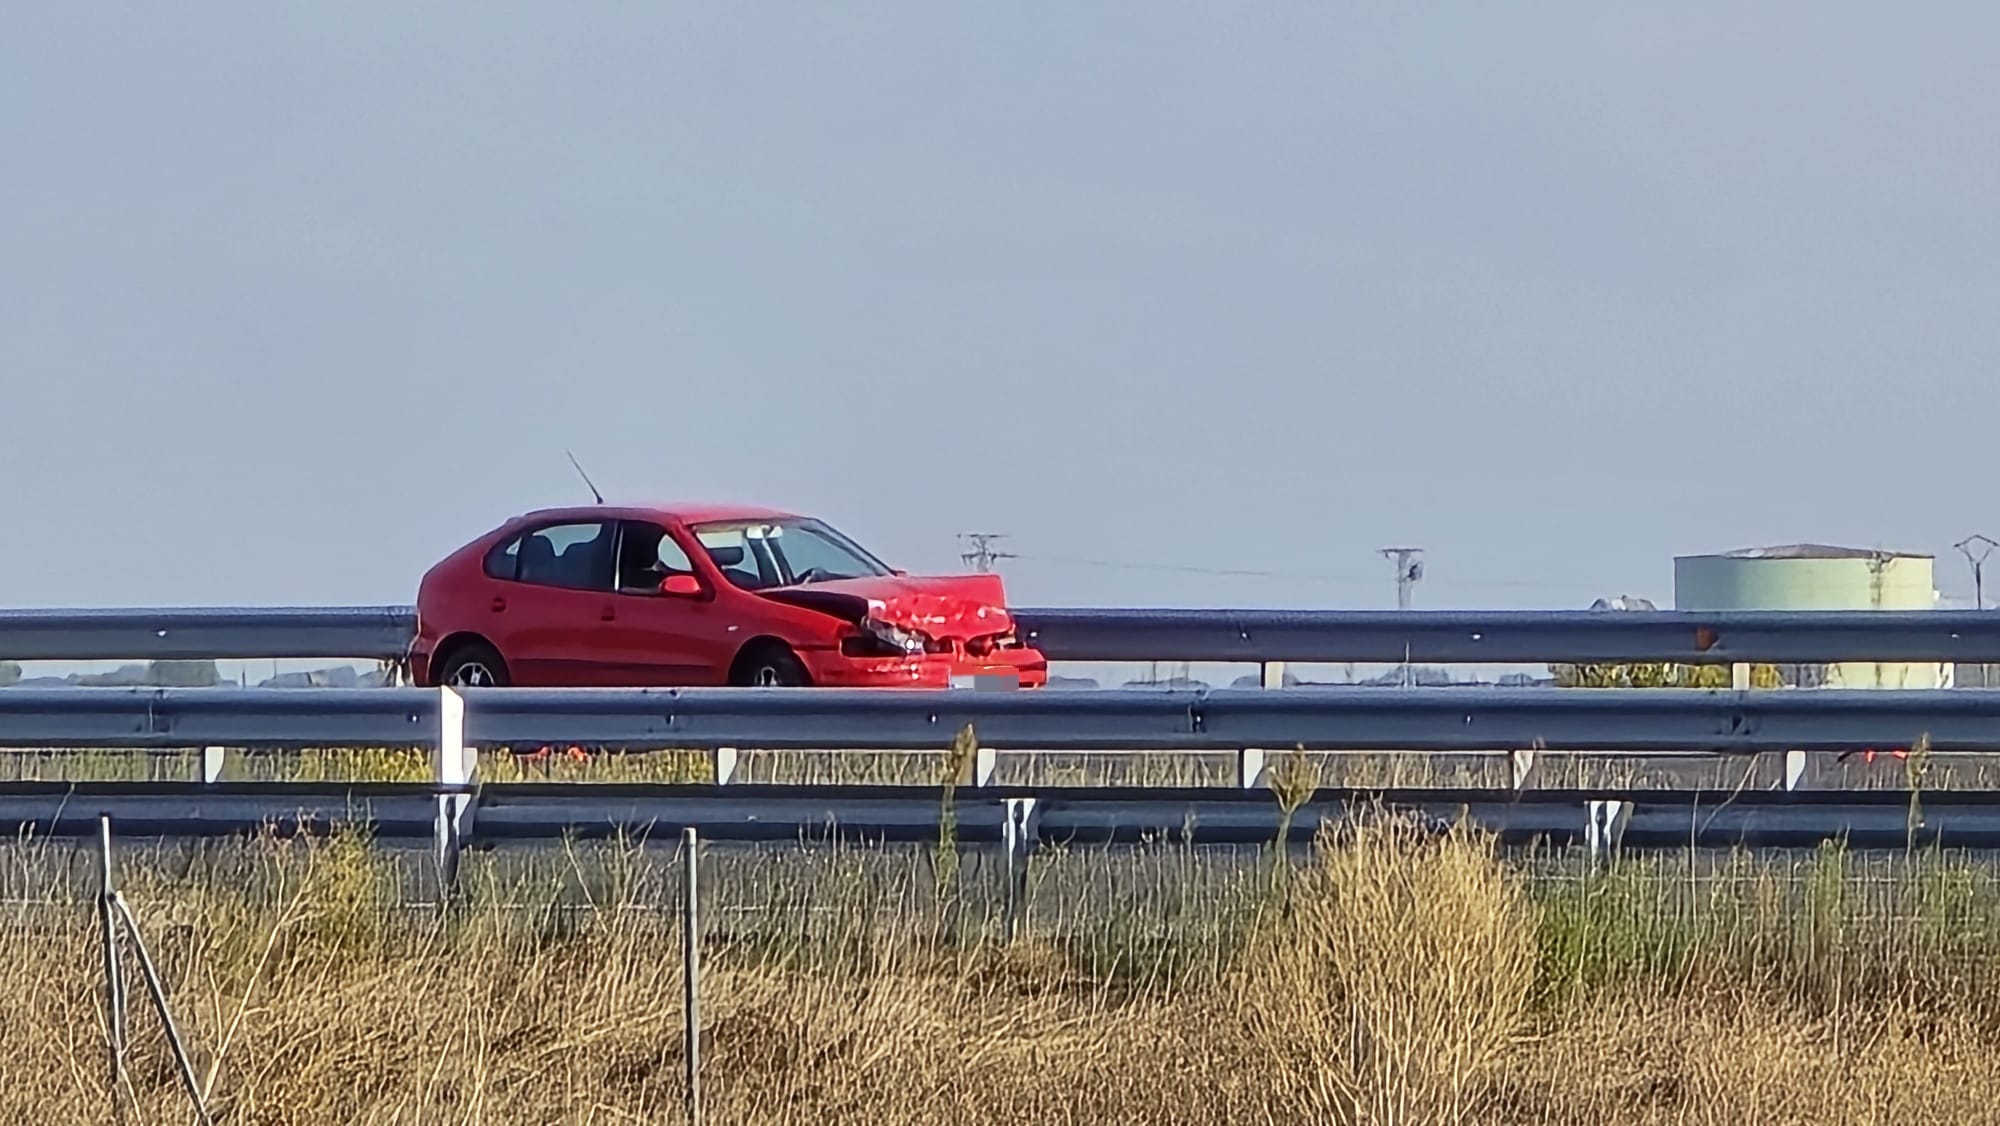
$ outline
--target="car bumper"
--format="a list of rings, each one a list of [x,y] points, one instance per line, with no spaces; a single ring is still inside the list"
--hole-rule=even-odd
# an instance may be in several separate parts
[[[1004,649],[977,660],[951,655],[927,655],[916,657],[850,657],[833,650],[808,651],[799,653],[816,687],[950,688],[955,681],[979,677],[999,677],[1016,679],[1020,688],[1045,688],[1048,678],[1047,659],[1033,649]]]

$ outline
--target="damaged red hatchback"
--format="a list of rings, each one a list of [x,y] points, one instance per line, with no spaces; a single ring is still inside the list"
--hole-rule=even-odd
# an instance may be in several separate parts
[[[591,506],[540,510],[515,517],[450,554],[426,573],[419,587],[411,673],[416,683],[429,686],[718,686],[947,687],[954,676],[1005,675],[1032,689],[1047,685],[1047,660],[1017,639],[998,575],[916,577],[897,571],[821,520],[768,509],[703,505],[652,507]]]

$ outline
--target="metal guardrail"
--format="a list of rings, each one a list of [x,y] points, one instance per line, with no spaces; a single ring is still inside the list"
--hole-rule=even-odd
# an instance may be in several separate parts
[[[348,606],[344,607],[206,607],[0,610],[0,653],[8,660],[88,661],[93,660],[235,660],[299,658],[343,658],[361,660],[401,660],[407,652],[417,627],[413,606]]]
[[[1338,662],[1458,664],[1620,663],[1629,662],[1814,664],[1844,661],[2000,662],[2000,613],[1944,611],[1741,612],[1188,610],[1184,609],[1021,609],[1016,615],[1029,640],[1054,660],[1137,661],[1161,659],[1224,662]]]
[[[1810,848],[1837,839],[1856,849],[1949,848],[2000,850],[2000,793],[1951,791],[1810,792],[1697,790],[1580,791],[1408,790],[1325,789],[1315,792],[1288,819],[1271,792],[1209,789],[993,788],[951,794],[955,838],[963,845],[1034,849],[1128,845],[1148,841],[1202,845],[1263,845],[1280,839],[1298,845],[1375,810],[1398,813],[1440,830],[1461,820],[1494,834],[1503,845],[1646,849]],[[763,845],[830,842],[934,844],[940,839],[943,789],[917,786],[733,786],[591,783],[452,786],[418,783],[233,783],[219,788],[192,783],[0,783],[0,833],[93,839],[105,814],[121,837],[195,838],[254,833],[268,826],[282,833],[323,833],[342,826],[365,827],[376,840],[422,843],[433,835],[439,801],[470,794],[458,847],[612,837],[673,841],[690,826],[706,841]]]
[[[1855,751],[1909,746],[1923,736],[1938,751],[2000,751],[2000,693],[1868,690],[1790,691],[1411,689],[1312,687],[1280,692],[1258,690],[1015,692],[893,690],[671,689],[226,689],[30,688],[0,692],[0,748],[255,748],[581,744],[615,749],[732,748],[827,750],[944,750],[967,724],[989,750],[1102,751],[1228,751],[1257,747],[1336,751],[1580,751],[1752,753],[1775,751]]]
[[[1246,662],[1504,664],[1637,662],[1818,664],[1842,661],[2000,662],[2000,613],[1980,611],[1839,611],[1829,612],[1379,611],[1105,608],[1020,608],[1013,612],[1024,635],[1052,660]],[[304,608],[195,607],[183,608],[0,610],[0,659],[51,661],[327,658],[394,661],[405,656],[416,627],[415,609],[406,605]]]

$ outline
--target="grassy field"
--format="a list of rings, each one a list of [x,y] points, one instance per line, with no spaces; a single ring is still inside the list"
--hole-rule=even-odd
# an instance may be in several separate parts
[[[1027,917],[1013,942],[999,938],[996,874],[976,854],[942,865],[931,849],[715,851],[704,856],[704,1084],[712,1122],[1904,1122],[1990,1120],[2000,1094],[2000,879],[1986,863],[1942,855],[1648,856],[1587,876],[1567,856],[1498,857],[1473,835],[1430,840],[1386,819],[1322,842],[1308,857],[1172,846],[1037,856]],[[339,839],[121,847],[118,868],[218,1122],[677,1122],[683,1062],[676,846],[612,844],[468,855],[458,902],[412,902],[421,857]],[[0,1107],[12,1121],[111,1121],[92,851],[30,841],[0,851],[0,921],[16,940],[0,975]],[[187,1122],[186,1097],[132,966],[129,1122]]]

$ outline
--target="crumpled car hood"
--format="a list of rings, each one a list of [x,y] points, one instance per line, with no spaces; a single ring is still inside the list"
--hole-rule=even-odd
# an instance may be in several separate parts
[[[1006,610],[1004,586],[999,575],[986,573],[960,576],[900,576],[832,580],[757,591],[764,598],[826,612],[856,622],[871,614],[876,620],[941,639],[964,640],[1008,632],[1014,623]]]

